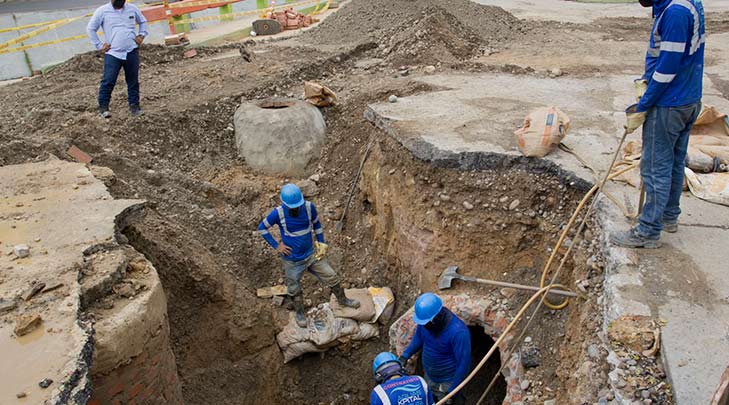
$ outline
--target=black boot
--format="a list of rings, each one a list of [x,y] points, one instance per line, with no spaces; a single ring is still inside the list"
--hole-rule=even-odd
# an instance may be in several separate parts
[[[333,292],[339,304],[343,306],[350,307],[355,309],[360,307],[360,303],[356,300],[347,298],[341,284],[337,284],[331,288],[332,294]]]
[[[298,326],[302,328],[307,328],[307,321],[305,312],[304,307],[304,301],[303,294],[299,294],[292,297],[295,313],[295,319]]]

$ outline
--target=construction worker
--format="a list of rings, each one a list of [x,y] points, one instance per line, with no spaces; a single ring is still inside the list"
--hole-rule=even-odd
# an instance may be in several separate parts
[[[282,260],[286,278],[288,294],[293,300],[295,311],[295,319],[298,326],[303,328],[307,326],[306,317],[304,310],[304,300],[300,282],[303,273],[308,270],[331,289],[340,305],[355,308],[361,306],[357,300],[347,298],[341,285],[341,278],[331,267],[325,258],[328,246],[325,242],[323,229],[314,204],[305,200],[301,191],[296,185],[290,183],[283,186],[280,195],[282,205],[273,209],[259,225],[258,231],[271,247],[277,251]],[[268,231],[275,223],[279,228],[282,242],[277,242]],[[315,234],[317,242],[312,242]]]
[[[471,356],[471,347],[470,334],[466,325],[459,317],[443,306],[443,301],[434,293],[424,293],[417,298],[415,303],[413,320],[417,324],[416,331],[410,343],[399,359],[404,366],[411,356],[422,349],[422,362],[426,381],[431,390],[436,401],[440,401],[464,380],[470,370]],[[465,404],[465,398],[460,391],[450,399],[450,404]]]
[[[678,231],[679,203],[683,188],[684,170],[690,131],[701,110],[702,84],[704,57],[705,27],[703,6],[700,0],[640,0],[641,5],[653,8],[654,21],[645,63],[645,72],[641,81],[645,89],[638,103],[626,109],[627,119],[626,130],[629,134],[642,126],[642,153],[640,165],[641,174],[646,193],[646,201],[637,226],[628,231],[613,235],[611,239],[616,245],[632,248],[658,248],[661,231],[673,233]]]
[[[112,1],[96,9],[87,26],[87,33],[94,47],[104,53],[104,70],[98,96],[98,104],[99,112],[103,118],[111,118],[109,107],[112,92],[115,86],[119,72],[123,68],[127,86],[128,100],[130,111],[133,116],[141,116],[139,85],[139,68],[140,62],[138,49],[148,34],[147,29],[147,20],[137,7],[132,4],[125,4],[125,0],[112,0]],[[104,34],[104,42],[100,41],[97,31],[100,27]],[[139,27],[138,33],[136,29],[137,23]]]
[[[408,375],[400,361],[395,355],[389,352],[382,352],[375,357],[372,367],[375,380],[378,385],[373,389],[370,399],[370,405],[397,405],[401,404],[414,405],[430,405],[434,404],[433,397],[425,380],[419,376],[412,376]]]

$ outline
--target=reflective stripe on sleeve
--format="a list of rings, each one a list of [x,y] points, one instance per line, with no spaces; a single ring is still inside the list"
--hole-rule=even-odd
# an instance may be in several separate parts
[[[674,79],[676,75],[674,74],[666,74],[660,73],[656,71],[652,76],[652,79],[660,83],[669,83]]]
[[[678,42],[662,41],[660,45],[660,51],[673,52],[683,53],[684,52],[686,47],[686,43],[682,42]]]

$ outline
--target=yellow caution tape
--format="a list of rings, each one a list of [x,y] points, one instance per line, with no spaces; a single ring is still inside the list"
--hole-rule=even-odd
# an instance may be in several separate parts
[[[0,49],[6,48],[17,43],[21,43],[26,40],[49,31],[85,17],[85,16],[80,16],[61,20],[55,23],[45,26],[13,39],[0,44]]]
[[[22,51],[29,49],[60,43],[82,39],[88,36],[85,34],[81,34],[79,35],[53,40],[36,43],[34,44],[17,47],[4,49],[0,49],[0,54]]]

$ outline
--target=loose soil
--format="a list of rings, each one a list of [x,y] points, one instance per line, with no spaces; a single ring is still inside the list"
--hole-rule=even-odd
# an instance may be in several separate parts
[[[482,61],[483,55],[511,48],[558,51],[561,43],[534,42],[532,33],[551,32],[566,42],[574,30],[595,31],[600,27],[541,23],[533,28],[502,10],[461,1],[442,7],[439,1],[352,0],[342,10],[299,38],[283,42],[198,49],[198,57],[185,59],[182,50],[143,45],[141,74],[143,118],[131,118],[126,110],[123,74],[113,95],[111,120],[103,120],[96,115],[96,96],[103,60],[96,52],[77,56],[42,76],[0,88],[0,166],[40,160],[51,154],[70,160],[65,151],[74,144],[94,157],[94,164],[110,167],[117,174],[109,189],[116,198],[140,198],[149,201],[146,218],[124,231],[129,243],[148,257],[159,271],[167,296],[173,347],[187,403],[366,403],[372,384],[370,361],[377,352],[388,349],[387,328],[382,326],[379,340],[343,344],[320,355],[309,355],[285,365],[273,337],[288,319],[288,310],[255,297],[256,288],[280,283],[283,276],[276,256],[255,231],[260,220],[277,204],[280,186],[291,179],[253,171],[236,154],[232,116],[240,101],[277,96],[300,96],[304,80],[315,80],[337,91],[340,104],[322,110],[328,125],[328,142],[309,170],[320,175],[320,195],[311,198],[318,207],[331,245],[330,261],[350,286],[391,285],[398,299],[397,314],[404,313],[421,291],[432,291],[439,271],[456,263],[465,274],[537,286],[542,265],[583,190],[550,173],[529,173],[512,170],[467,172],[433,167],[416,159],[362,118],[366,103],[433,90],[409,79],[431,64],[441,71],[495,71],[519,74],[542,74],[539,70],[499,60]],[[588,358],[588,347],[597,344],[602,319],[596,299],[602,289],[602,262],[596,247],[597,230],[591,230],[558,281],[571,286],[583,280],[589,293],[562,311],[541,310],[528,335],[538,349],[540,366],[524,371],[531,384],[524,400],[534,403],[557,397],[559,403],[594,403],[604,392],[608,370],[604,352]],[[333,233],[365,146],[371,138],[376,141],[341,234]],[[303,284],[309,306],[328,300],[328,292],[309,277]],[[526,294],[503,291],[503,299],[515,313],[527,298]],[[480,294],[493,289],[477,285],[457,284],[456,291]],[[592,74],[592,69],[578,64],[567,74]],[[636,23],[626,18],[613,23],[631,27]],[[424,252],[418,241],[434,240]],[[249,63],[240,54],[253,55]],[[508,208],[518,198],[518,207]]]

